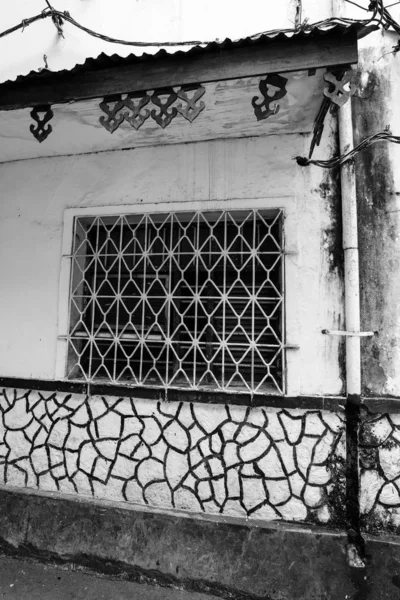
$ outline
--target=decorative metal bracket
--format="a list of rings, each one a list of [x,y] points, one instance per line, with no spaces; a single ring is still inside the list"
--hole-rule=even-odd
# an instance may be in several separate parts
[[[252,104],[257,120],[263,120],[279,112],[280,106],[276,103],[271,110],[270,105],[285,96],[287,92],[286,87],[287,79],[277,74],[267,75],[266,79],[259,80],[259,89],[264,99],[263,101],[255,96],[252,100]],[[272,86],[278,89],[271,96],[269,86]]]
[[[205,87],[200,86],[195,89],[194,95],[190,99],[187,92],[194,88],[186,89],[182,88],[177,91],[177,96],[181,99],[185,101],[187,105],[183,108],[181,103],[177,105],[177,111],[186,119],[192,123],[193,121],[205,107],[205,103],[201,100],[197,106],[196,103],[205,93]]]
[[[49,136],[52,131],[52,126],[46,124],[53,118],[54,114],[50,105],[44,105],[40,106],[34,107],[30,113],[30,116],[36,121],[37,125],[31,124],[30,126],[30,130],[34,137],[41,143]],[[41,118],[39,113],[44,113],[44,116]]]
[[[99,117],[99,121],[111,134],[115,131],[123,121],[126,115],[122,114],[118,115],[117,113],[123,108],[125,104],[120,95],[113,95],[105,97],[103,101],[99,105],[102,111],[106,113],[107,117],[103,116]],[[109,105],[113,105],[110,109]]]
[[[355,92],[355,87],[352,81],[354,76],[354,72],[350,66],[343,74],[342,76],[338,75],[338,77],[332,72],[327,71],[324,75],[324,79],[329,85],[324,88],[324,95],[328,98],[335,104],[340,107],[344,105],[347,101]]]
[[[203,101],[198,102],[205,93],[205,88],[201,86],[189,87],[177,89],[169,88],[159,89],[152,93],[146,92],[142,94],[134,93],[128,93],[124,98],[119,94],[105,97],[99,106],[106,115],[99,118],[99,122],[112,134],[125,119],[134,129],[138,130],[150,115],[163,129],[168,126],[178,113],[192,123],[206,106]],[[160,110],[143,108],[151,102]],[[186,105],[181,104],[173,105],[179,97]],[[193,96],[189,97],[189,92],[194,90]],[[167,96],[166,100],[162,96]],[[127,111],[122,110],[127,107]]]
[[[154,120],[164,129],[174,119],[178,112],[176,107],[172,107],[170,112],[168,109],[176,100],[178,96],[175,91],[171,88],[168,88],[155,91],[152,96],[152,103],[159,107],[159,112],[155,109],[151,109],[151,115]],[[164,96],[167,95],[167,99],[163,102],[160,96]]]
[[[133,94],[128,94],[124,100],[124,105],[128,108],[130,112],[125,112],[124,115],[126,121],[134,128],[138,130],[144,122],[150,115],[150,110],[145,109],[142,114],[141,110],[150,102],[150,96],[146,93],[140,96]]]

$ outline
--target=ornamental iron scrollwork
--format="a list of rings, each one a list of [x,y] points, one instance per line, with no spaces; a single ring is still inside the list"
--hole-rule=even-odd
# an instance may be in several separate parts
[[[340,107],[344,105],[347,101],[355,92],[355,87],[352,82],[354,75],[354,71],[349,67],[346,71],[336,75],[335,73],[327,71],[324,75],[324,79],[328,84],[324,90],[324,95],[332,101],[336,105]]]
[[[163,129],[170,124],[173,119],[174,119],[178,112],[176,107],[172,107],[169,112],[167,108],[171,107],[178,97],[175,91],[171,88],[167,88],[154,91],[152,98],[152,103],[159,107],[159,112],[155,109],[151,109],[151,116]],[[163,103],[162,96],[167,96],[166,100]]]
[[[146,93],[143,95],[128,94],[124,100],[124,105],[128,108],[130,112],[124,112],[124,118],[134,129],[138,130],[145,121],[150,115],[150,110],[146,109],[142,112],[141,112],[144,107],[150,102],[150,96]]]
[[[134,93],[129,93],[124,97],[119,94],[105,97],[99,106],[106,116],[102,115],[99,119],[100,124],[112,134],[125,120],[137,131],[150,116],[164,129],[168,126],[178,113],[192,123],[205,107],[205,103],[199,100],[205,93],[205,88],[200,85],[195,87],[191,86],[178,89],[168,88],[159,89],[154,92]],[[159,110],[145,108],[151,101]],[[178,98],[184,101],[186,105],[180,103],[173,107]],[[193,95],[188,95],[193,91]]]
[[[188,89],[181,88],[177,93],[177,96],[182,100],[186,101],[186,105],[184,108],[181,103],[177,105],[177,111],[186,119],[192,123],[193,121],[205,107],[204,101],[200,101],[199,104],[196,104],[199,99],[205,94],[205,88],[202,85],[196,88],[192,97],[190,99],[187,92],[194,88]]]
[[[117,114],[125,105],[120,95],[113,95],[105,97],[103,101],[99,105],[102,111],[106,113],[107,117],[103,116],[104,115],[100,116],[99,121],[110,133],[114,132],[124,120],[125,116],[124,114]]]
[[[52,131],[52,126],[46,124],[53,118],[54,114],[50,105],[45,105],[41,106],[34,107],[30,113],[31,118],[36,121],[37,125],[31,124],[30,126],[30,130],[34,137],[41,143],[49,136]],[[45,113],[42,118],[39,113]]]
[[[262,120],[266,119],[270,116],[278,113],[280,108],[279,104],[275,104],[271,109],[270,105],[285,96],[287,92],[286,87],[287,79],[277,74],[267,75],[266,79],[262,79],[259,83],[259,89],[264,99],[262,100],[255,96],[252,100],[252,104],[257,120]],[[272,94],[270,94],[270,85],[278,89]]]

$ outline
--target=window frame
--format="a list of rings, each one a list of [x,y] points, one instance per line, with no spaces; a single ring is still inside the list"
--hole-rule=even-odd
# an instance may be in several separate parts
[[[55,379],[67,381],[75,381],[67,377],[69,320],[70,300],[70,281],[72,269],[72,252],[74,240],[74,218],[115,217],[122,214],[131,215],[147,213],[151,214],[171,212],[182,213],[221,211],[252,210],[282,211],[282,236],[281,245],[283,253],[282,262],[282,288],[284,317],[282,334],[283,354],[282,393],[276,390],[264,394],[283,396],[290,394],[290,375],[293,352],[288,352],[291,348],[287,341],[287,332],[291,331],[290,340],[296,340],[296,327],[292,317],[293,309],[293,302],[288,302],[289,294],[293,294],[297,286],[295,279],[296,271],[293,267],[293,260],[287,260],[287,255],[297,255],[297,239],[296,216],[297,202],[293,197],[278,198],[237,199],[214,201],[143,203],[131,205],[113,205],[79,208],[67,208],[64,212],[64,221],[60,275],[57,347],[55,367]],[[241,394],[253,394],[248,390],[231,390],[207,389],[208,393],[221,395],[234,393]],[[133,389],[153,388],[151,385],[132,385]],[[121,387],[130,387],[129,382],[121,382]],[[115,388],[119,385],[109,381],[110,386]],[[88,385],[96,385],[98,381],[88,382]],[[107,381],[99,380],[101,384],[107,385]],[[258,392],[253,395],[263,395]]]

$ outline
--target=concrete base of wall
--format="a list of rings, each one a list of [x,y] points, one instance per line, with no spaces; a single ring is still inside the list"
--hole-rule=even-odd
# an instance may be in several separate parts
[[[261,598],[265,600],[304,600],[371,599],[378,600],[400,598],[400,545],[392,541],[367,539],[367,569],[352,569],[346,563],[346,533],[285,524],[245,523],[240,521],[194,517],[188,515],[145,511],[141,508],[129,508],[113,502],[101,503],[64,496],[3,488],[0,492],[0,547],[4,554],[29,557],[42,561],[71,564],[119,578],[206,593],[226,599],[239,600]]]

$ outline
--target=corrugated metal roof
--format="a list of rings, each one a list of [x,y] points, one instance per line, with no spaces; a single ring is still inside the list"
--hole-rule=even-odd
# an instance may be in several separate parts
[[[78,63],[70,69],[65,69],[58,71],[51,71],[47,69],[32,71],[25,75],[20,75],[14,80],[9,80],[3,83],[21,83],[31,79],[39,79],[51,76],[97,70],[111,67],[124,65],[171,56],[199,54],[218,51],[228,51],[235,48],[257,45],[264,45],[279,41],[301,37],[306,38],[320,37],[329,34],[344,35],[350,33],[356,33],[358,40],[377,29],[376,25],[365,22],[349,21],[330,19],[325,21],[297,29],[288,29],[263,32],[247,37],[235,40],[227,38],[222,41],[217,40],[212,42],[193,46],[178,46],[174,49],[161,48],[155,52],[150,52],[155,49],[150,47],[147,51],[132,53],[127,56],[121,56],[117,54],[110,55],[102,53],[95,58],[88,58],[82,63]]]

